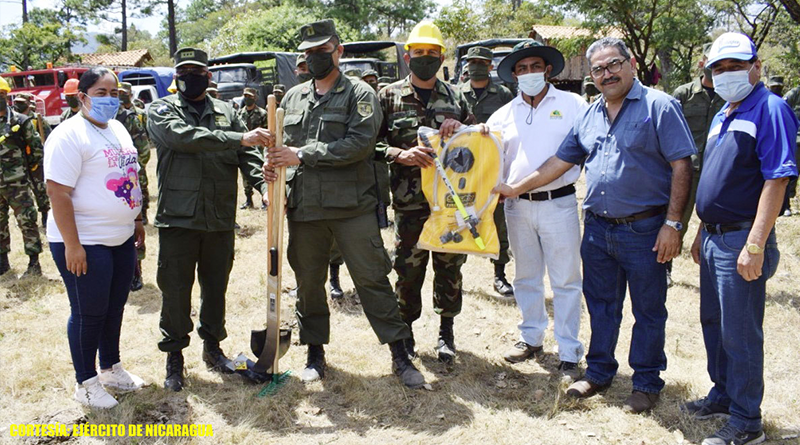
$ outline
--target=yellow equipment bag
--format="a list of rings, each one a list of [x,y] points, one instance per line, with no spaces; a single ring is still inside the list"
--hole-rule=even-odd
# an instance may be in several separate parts
[[[499,240],[494,222],[493,215],[499,196],[491,191],[501,182],[503,163],[503,151],[499,133],[494,132],[487,136],[481,134],[478,126],[464,127],[447,140],[443,142],[437,130],[422,126],[418,131],[419,144],[434,149],[436,167],[421,169],[422,188],[431,210],[431,215],[425,223],[417,245],[421,249],[449,253],[461,253],[488,257],[497,259],[499,252]]]

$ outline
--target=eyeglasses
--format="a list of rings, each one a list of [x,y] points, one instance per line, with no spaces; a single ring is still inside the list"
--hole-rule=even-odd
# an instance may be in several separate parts
[[[606,69],[611,74],[615,74],[619,72],[622,68],[622,64],[630,59],[625,59],[621,60],[615,59],[609,63],[605,66],[596,66],[590,69],[590,73],[592,77],[597,79],[602,78]]]

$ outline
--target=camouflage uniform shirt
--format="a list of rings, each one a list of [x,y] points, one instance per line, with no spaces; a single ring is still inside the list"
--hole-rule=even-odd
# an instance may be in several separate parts
[[[512,100],[514,96],[509,89],[504,86],[496,84],[490,80],[486,87],[482,92],[480,97],[477,96],[470,82],[466,82],[457,86],[468,105],[470,113],[474,115],[478,123],[486,123],[492,114],[504,105]]]
[[[692,160],[693,166],[696,171],[700,171],[702,164],[702,157],[704,152],[709,129],[712,121],[717,112],[721,109],[725,102],[718,94],[712,99],[706,91],[701,82],[701,78],[699,77],[692,82],[679,86],[672,94],[680,103],[685,117],[693,137],[697,151],[697,155],[692,155]]]
[[[40,165],[43,158],[43,146],[31,119],[26,116],[8,109],[7,114],[0,122],[0,136],[3,140],[0,144],[0,181],[4,184],[23,184],[28,182],[28,176],[26,170],[26,163],[31,167]],[[26,152],[30,147],[30,153]]]

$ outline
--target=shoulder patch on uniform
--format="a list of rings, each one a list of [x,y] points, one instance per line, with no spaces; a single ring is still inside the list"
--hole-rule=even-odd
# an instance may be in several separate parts
[[[156,113],[159,115],[163,115],[168,111],[168,107],[166,104],[162,104],[156,109]]]
[[[372,102],[367,101],[362,101],[357,103],[357,110],[358,114],[365,118],[371,116],[374,111]]]

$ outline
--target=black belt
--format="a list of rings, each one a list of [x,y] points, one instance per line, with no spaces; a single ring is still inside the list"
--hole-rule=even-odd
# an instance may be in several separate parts
[[[567,196],[576,192],[574,185],[574,183],[554,190],[538,192],[530,192],[519,195],[519,198],[531,201],[543,201],[550,200],[562,197]]]
[[[704,230],[708,233],[714,235],[721,235],[730,232],[739,231],[749,229],[753,226],[753,221],[746,221],[744,222],[721,224],[717,224],[701,223]]]
[[[666,206],[660,206],[653,208],[649,209],[626,217],[616,218],[612,218],[606,217],[593,213],[596,216],[610,223],[615,224],[621,224],[630,223],[662,214],[666,212]]]

